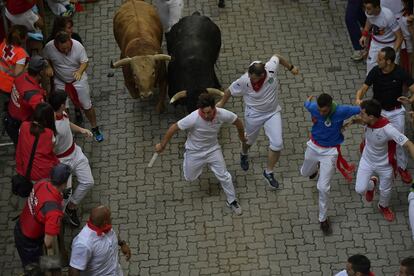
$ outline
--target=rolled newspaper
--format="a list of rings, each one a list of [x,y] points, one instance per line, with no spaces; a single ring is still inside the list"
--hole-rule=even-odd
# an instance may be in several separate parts
[[[158,153],[154,153],[149,163],[148,162],[148,167],[152,167],[158,156]]]

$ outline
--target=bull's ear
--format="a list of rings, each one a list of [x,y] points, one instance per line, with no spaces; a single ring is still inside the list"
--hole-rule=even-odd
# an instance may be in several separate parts
[[[128,65],[132,59],[127,57],[127,58],[122,59],[114,63],[113,63],[111,59],[111,68],[116,68],[121,67],[125,65]]]
[[[154,56],[153,54],[153,59],[159,61],[169,61],[171,60],[171,56],[164,54],[155,54]]]

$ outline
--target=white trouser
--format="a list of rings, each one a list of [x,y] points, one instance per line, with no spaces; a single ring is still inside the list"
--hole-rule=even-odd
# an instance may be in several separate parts
[[[65,1],[53,0],[46,0],[49,7],[52,12],[53,13],[58,16],[59,16],[62,14],[68,10],[66,9],[68,8],[64,7],[70,4],[70,1],[64,0]]]
[[[270,143],[269,148],[273,151],[280,151],[283,149],[282,126],[281,114],[280,111],[273,112],[269,113],[260,113],[255,111],[247,106],[245,112],[245,128],[247,140],[247,145],[253,145],[257,139],[259,134],[262,127],[264,126],[265,134],[268,138]]]
[[[65,164],[70,166],[72,170],[72,173],[76,176],[78,184],[69,201],[77,205],[78,205],[85,196],[89,190],[93,187],[94,181],[88,159],[84,154],[79,146],[75,144],[75,149],[73,153],[68,156],[59,159],[61,163]],[[71,177],[67,186],[71,188]]]
[[[394,127],[400,132],[404,134],[405,132],[405,109],[403,106],[399,109],[397,109],[392,111],[388,111],[382,110],[382,111],[381,115],[387,118]],[[408,160],[407,152],[406,151],[404,147],[397,144],[396,151],[396,157],[398,166],[404,170],[407,168]]]
[[[379,178],[379,187],[380,195],[379,204],[383,207],[388,207],[390,199],[392,194],[393,174],[393,170],[391,165],[383,166],[376,166],[370,163],[362,157],[359,163],[356,180],[356,184],[355,188],[356,192],[364,196],[367,190],[374,190],[374,185],[370,179],[373,174],[377,174]]]
[[[219,181],[227,198],[228,203],[232,203],[236,199],[236,195],[232,180],[231,174],[227,171],[226,166],[222,152],[220,148],[208,153],[201,151],[192,151],[186,150],[184,154],[184,160],[183,164],[184,176],[187,181],[193,181],[197,179],[201,174],[204,166],[207,165],[214,174]]]
[[[377,65],[377,60],[378,52],[383,48],[388,46],[393,48],[394,44],[394,42],[385,44],[376,42],[376,41],[372,39],[371,42],[367,60],[367,70],[366,74],[368,75],[368,74],[371,70],[371,69]],[[397,52],[396,55],[395,63],[399,64],[399,52]]]
[[[412,233],[412,238],[414,242],[414,192],[410,192],[408,196],[409,208],[409,220]]]
[[[322,222],[327,219],[328,203],[328,198],[330,190],[330,181],[335,171],[338,153],[336,148],[322,148],[314,145],[312,141],[308,141],[308,146],[305,152],[305,156],[303,164],[300,170],[301,175],[307,177],[317,172],[318,167],[318,163],[320,164],[318,181],[317,184],[317,188],[319,192],[319,221]]]
[[[72,83],[76,90],[79,101],[81,105],[82,109],[87,110],[91,109],[92,105],[90,94],[90,90],[88,82],[88,78],[86,73],[84,73],[79,81],[76,81]],[[54,77],[54,83],[57,89],[61,90],[65,90],[65,83],[61,80],[56,77]],[[69,98],[68,96],[68,100],[69,102]],[[67,103],[67,107],[69,107],[68,105]]]
[[[161,22],[163,26],[164,32],[169,32],[172,26],[177,23],[180,19],[182,14],[183,6],[183,0],[154,0],[154,5],[156,6]]]

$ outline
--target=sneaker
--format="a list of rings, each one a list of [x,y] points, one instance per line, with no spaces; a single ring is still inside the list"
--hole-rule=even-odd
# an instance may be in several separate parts
[[[99,127],[94,127],[96,128],[92,128],[92,132],[94,137],[97,142],[102,142],[104,139],[104,137],[102,133],[100,132]]]
[[[412,178],[411,174],[407,169],[403,170],[402,168],[398,167],[398,171],[400,175],[403,182],[407,184],[411,184],[412,182]]]
[[[383,207],[380,205],[378,205],[378,206],[380,213],[382,213],[385,219],[390,222],[394,221],[395,217],[395,215],[389,207]]]
[[[320,228],[325,235],[329,235],[332,234],[332,230],[330,222],[328,218],[325,221],[321,222],[320,223]]]
[[[358,50],[354,51],[354,52],[351,57],[352,60],[357,61],[361,61],[363,59],[364,55],[363,51],[361,50]]]
[[[65,210],[65,214],[66,214],[69,221],[71,225],[75,227],[79,227],[80,225],[80,221],[77,215],[77,211],[76,209],[72,209],[66,208]]]
[[[372,201],[374,197],[375,191],[375,187],[376,187],[378,182],[378,178],[376,176],[372,176],[369,181],[372,181],[374,185],[374,188],[371,190],[366,191],[365,196],[366,201],[368,202],[372,202]]]
[[[246,171],[249,169],[249,164],[248,155],[246,154],[242,154],[241,152],[240,157],[240,165],[243,170]]]
[[[263,175],[265,179],[267,182],[271,187],[276,189],[279,188],[279,184],[277,180],[274,178],[274,174],[272,173],[266,173],[266,172],[264,169]]]
[[[234,214],[238,216],[242,214],[242,209],[238,202],[236,201],[238,200],[234,200],[232,203],[228,203],[226,200],[226,204],[234,213]]]
[[[81,125],[83,122],[83,117],[80,109],[79,108],[75,108],[75,121],[77,125]]]

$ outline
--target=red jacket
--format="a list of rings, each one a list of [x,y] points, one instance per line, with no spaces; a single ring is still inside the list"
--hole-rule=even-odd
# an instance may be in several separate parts
[[[32,8],[35,4],[35,0],[30,1],[24,0],[7,0],[6,6],[8,11],[12,14],[14,15],[23,13]]]
[[[36,107],[39,103],[43,102],[46,96],[46,92],[40,85],[36,79],[31,76],[26,72],[15,79],[15,84],[11,94],[16,93],[18,94],[18,102],[13,101],[13,96],[9,102],[8,109],[9,115],[13,118],[20,121],[29,121]]]
[[[54,145],[54,132],[50,129],[46,128],[43,133],[40,134],[32,166],[31,175],[30,180],[35,181],[50,177],[50,170],[60,162],[53,151]],[[35,138],[30,132],[30,128],[31,122],[23,122],[20,128],[20,132],[16,152],[16,172],[24,176],[25,176],[30,156]]]
[[[21,230],[25,237],[33,239],[41,238],[45,233],[52,236],[58,235],[60,231],[61,221],[63,214],[62,207],[63,199],[59,191],[47,180],[42,180],[35,184],[27,200],[24,208],[20,216],[20,222]]]

